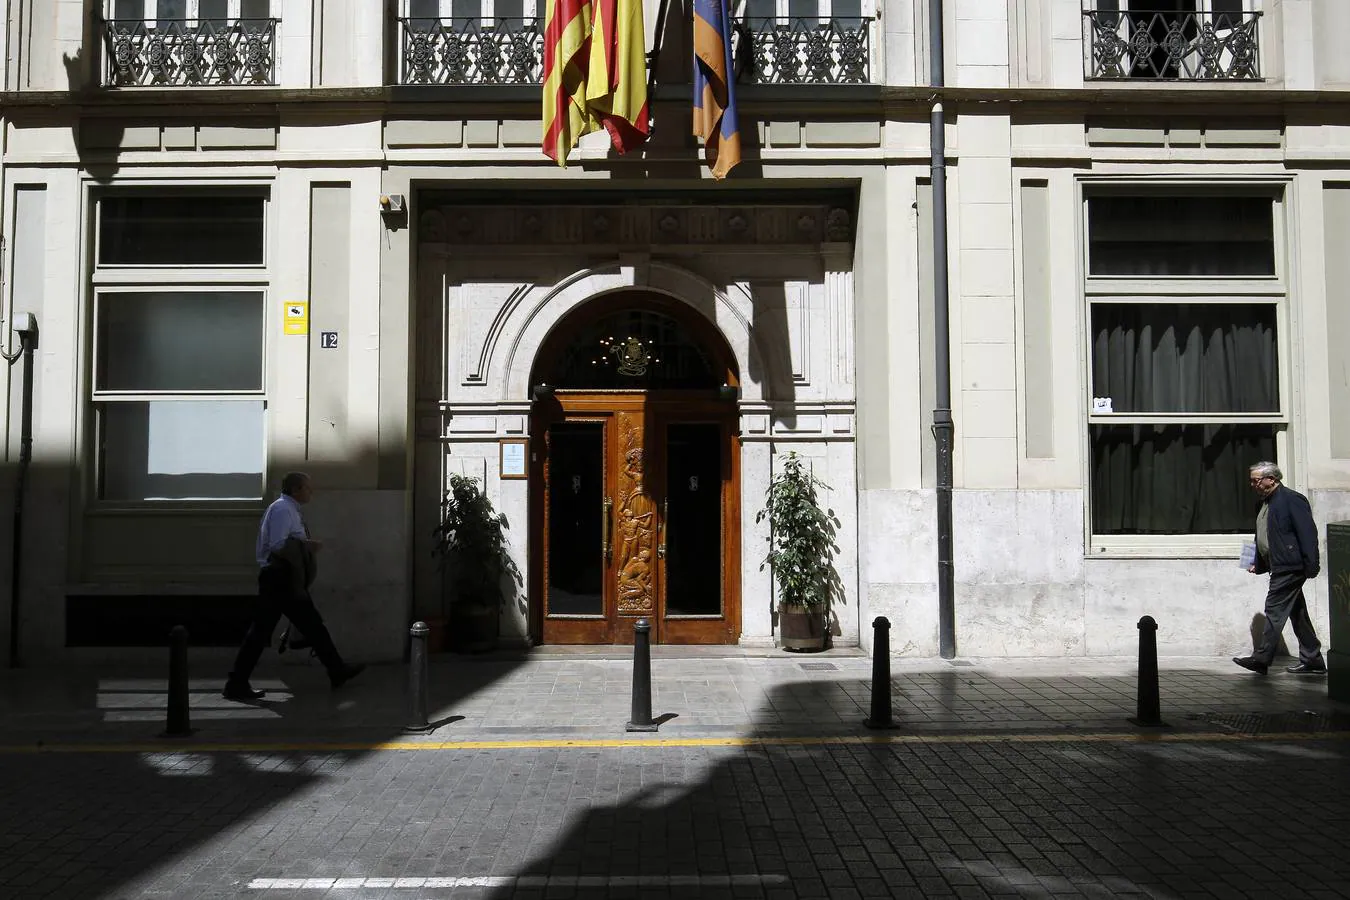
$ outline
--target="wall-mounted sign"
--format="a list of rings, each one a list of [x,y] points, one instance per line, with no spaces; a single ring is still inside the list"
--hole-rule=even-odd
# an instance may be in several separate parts
[[[325,349],[337,349],[339,345],[338,331],[320,331],[320,348]]]
[[[527,455],[528,439],[524,438],[510,438],[500,440],[500,478],[505,479],[523,479],[528,477]]]
[[[284,304],[284,319],[283,329],[285,335],[306,335],[308,331],[309,318],[308,313],[308,301],[294,301]]]

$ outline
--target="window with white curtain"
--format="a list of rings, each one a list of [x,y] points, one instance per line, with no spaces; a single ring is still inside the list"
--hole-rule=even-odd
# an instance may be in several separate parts
[[[1288,419],[1281,388],[1281,353],[1286,289],[1279,241],[1280,197],[1271,191],[1220,193],[1208,188],[1177,188],[1165,193],[1123,193],[1114,188],[1099,188],[1085,196],[1090,405],[1087,421],[1090,469],[1090,522],[1094,537],[1132,535],[1208,535],[1249,533],[1253,525],[1253,501],[1246,472],[1253,463],[1282,458]]]
[[[116,503],[198,500],[252,500],[263,496],[265,449],[265,319],[267,291],[265,264],[266,196],[257,193],[143,194],[106,195],[98,200],[93,305],[94,336],[92,390],[96,436],[98,499]]]

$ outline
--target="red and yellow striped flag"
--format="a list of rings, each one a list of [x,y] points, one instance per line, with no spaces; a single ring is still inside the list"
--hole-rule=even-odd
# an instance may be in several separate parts
[[[543,152],[562,166],[581,135],[605,128],[617,152],[624,153],[643,143],[649,135],[649,122],[642,0],[593,0],[559,0],[547,0],[544,52],[543,121]]]
[[[543,152],[564,167],[567,156],[581,135],[595,128],[587,113],[586,92],[592,22],[591,0],[547,0],[543,69]]]
[[[621,154],[641,144],[650,134],[646,77],[645,36],[642,0],[595,0],[589,71],[586,94],[590,116],[609,132],[613,146]]]

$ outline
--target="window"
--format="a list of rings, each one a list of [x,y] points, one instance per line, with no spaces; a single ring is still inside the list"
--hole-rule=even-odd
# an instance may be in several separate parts
[[[128,503],[180,500],[250,500],[262,497],[265,453],[264,330],[267,290],[264,262],[265,198],[259,194],[154,195],[138,193],[103,196],[97,203],[93,314],[94,338],[92,393],[96,439],[98,498],[105,502]]]
[[[411,19],[410,25],[417,29],[430,28],[437,20],[448,19],[466,20],[471,19],[504,19],[508,21],[542,16],[544,12],[544,0],[405,0],[405,16]]]
[[[1284,291],[1276,226],[1280,205],[1275,194],[1162,193],[1114,193],[1105,188],[1087,196],[1087,280],[1091,404],[1088,421],[1090,465],[1090,519],[1093,536],[1243,534],[1253,528],[1253,501],[1246,471],[1252,463],[1279,458],[1287,421],[1280,385],[1280,354]]]
[[[272,17],[271,0],[112,0],[110,15],[114,20],[123,21],[145,20],[149,27],[167,28],[174,23],[189,21],[207,21],[223,26],[227,21],[243,19],[266,19]]]

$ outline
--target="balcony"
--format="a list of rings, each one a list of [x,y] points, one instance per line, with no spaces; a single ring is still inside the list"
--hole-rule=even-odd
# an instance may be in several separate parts
[[[828,18],[748,18],[737,21],[733,59],[738,83],[809,84],[867,84],[870,79],[869,19],[863,18]]]
[[[1143,11],[1083,11],[1086,80],[1261,81],[1258,43],[1260,12],[1230,13]]]
[[[400,18],[399,84],[412,85],[542,84],[543,18],[476,18],[420,19]],[[811,18],[746,18],[737,21],[733,60],[738,83],[807,84],[867,84],[870,79],[869,19],[861,18]]]
[[[170,21],[161,20],[157,28],[142,19],[129,20],[104,20],[102,24],[105,49],[104,84],[111,87],[230,86],[277,85],[276,44],[279,19],[182,20]]]

